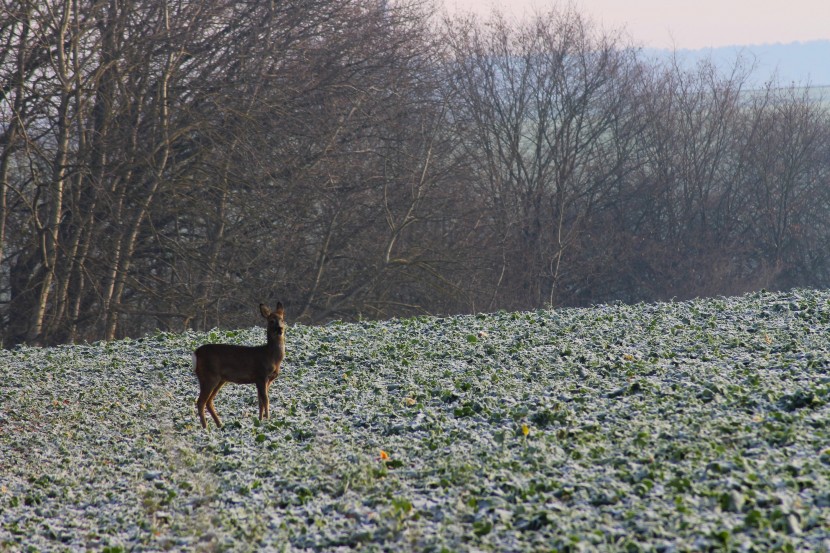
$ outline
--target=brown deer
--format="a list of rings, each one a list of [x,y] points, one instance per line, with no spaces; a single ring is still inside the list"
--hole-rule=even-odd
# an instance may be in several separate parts
[[[279,375],[281,363],[285,355],[285,334],[284,309],[282,303],[278,303],[273,311],[263,304],[259,306],[261,314],[267,320],[266,329],[267,344],[255,347],[226,344],[207,344],[196,349],[193,355],[194,363],[194,371],[199,380],[200,392],[197,402],[197,408],[202,427],[207,428],[205,410],[206,406],[217,426],[222,427],[220,419],[215,409],[213,401],[220,389],[228,382],[240,384],[256,384],[259,403],[259,419],[268,418],[270,414],[268,392],[271,384]]]

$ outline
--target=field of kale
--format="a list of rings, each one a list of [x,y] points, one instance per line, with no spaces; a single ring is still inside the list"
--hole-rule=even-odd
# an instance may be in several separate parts
[[[20,348],[0,352],[0,551],[540,551],[830,551],[830,291],[797,290],[693,301],[355,323],[311,327],[288,324],[286,362],[270,393],[272,419],[259,423],[255,387],[226,385],[215,402],[226,427],[202,430],[196,415],[197,382],[191,367],[191,350],[205,342],[263,343],[264,329],[152,335],[142,339],[49,348]]]

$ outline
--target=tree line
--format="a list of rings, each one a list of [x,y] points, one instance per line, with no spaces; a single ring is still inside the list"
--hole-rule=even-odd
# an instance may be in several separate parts
[[[0,341],[5,345],[111,339],[154,331],[253,325],[259,302],[285,301],[289,319],[302,322],[581,305],[618,300],[634,302],[830,284],[830,111],[800,86],[748,88],[752,60],[736,59],[731,70],[648,59],[619,33],[600,29],[573,9],[555,9],[526,20],[440,18],[422,0],[317,0],[242,2],[232,0],[3,0],[0,21]]]

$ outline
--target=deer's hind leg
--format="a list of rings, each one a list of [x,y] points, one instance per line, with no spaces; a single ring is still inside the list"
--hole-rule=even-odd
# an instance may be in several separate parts
[[[197,402],[197,410],[202,427],[207,428],[205,413],[205,408],[207,408],[220,428],[221,424],[213,406],[212,400],[216,393],[223,383],[223,382],[211,377],[204,372],[196,372],[199,377],[200,393]]]
[[[226,381],[221,381],[215,385],[209,394],[206,404],[208,410],[218,427],[222,428],[222,424],[214,405],[214,399],[218,393],[221,388],[225,385]]]
[[[207,425],[204,411],[209,398],[211,388],[208,388],[200,379],[200,393],[196,403],[198,416],[199,416],[200,422],[203,428],[207,428]]]

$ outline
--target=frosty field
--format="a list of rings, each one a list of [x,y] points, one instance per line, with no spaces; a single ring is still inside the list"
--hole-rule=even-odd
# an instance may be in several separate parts
[[[191,350],[206,342],[264,343],[264,329],[157,335],[109,343],[0,351],[0,551],[486,551],[829,551],[830,540],[830,291],[797,290],[694,301],[326,325],[321,327],[292,326],[289,313],[284,369],[270,391],[272,419],[259,423],[255,387],[226,385],[215,402],[226,427],[201,429],[194,404],[199,389],[191,368]]]

